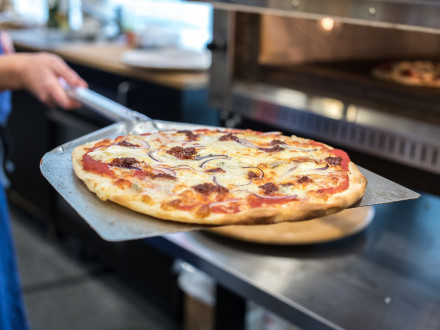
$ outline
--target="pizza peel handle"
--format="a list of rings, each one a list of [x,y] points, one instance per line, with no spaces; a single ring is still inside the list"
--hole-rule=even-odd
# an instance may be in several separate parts
[[[66,84],[63,84],[66,91],[69,96],[83,104],[83,105],[115,122],[124,121],[132,122],[145,121],[149,121],[157,131],[161,131],[160,130],[155,121],[149,117],[141,113],[132,110],[106,97],[87,88],[70,86]]]

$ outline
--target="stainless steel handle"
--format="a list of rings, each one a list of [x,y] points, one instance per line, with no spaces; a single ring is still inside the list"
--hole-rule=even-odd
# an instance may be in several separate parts
[[[132,110],[106,97],[87,88],[81,87],[70,86],[63,84],[67,94],[72,98],[78,101],[92,110],[115,122],[122,121],[126,121],[130,122],[137,121],[150,121],[155,129],[160,130],[154,120],[143,114]]]

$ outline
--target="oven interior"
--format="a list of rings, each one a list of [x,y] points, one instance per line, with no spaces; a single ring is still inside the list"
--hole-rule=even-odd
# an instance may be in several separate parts
[[[218,9],[214,11],[213,41],[210,47],[213,54],[213,64],[211,69],[210,96],[211,103],[221,110],[223,125],[233,127],[243,127],[270,130],[280,130],[285,133],[320,139],[335,146],[351,150],[355,161],[400,183],[439,194],[440,190],[432,183],[440,172],[440,88],[401,85],[393,82],[379,80],[372,75],[372,71],[376,66],[394,61],[409,60],[425,60],[437,62],[440,51],[440,30],[398,25],[359,24],[322,16],[312,18],[291,16],[264,10],[256,12]]]

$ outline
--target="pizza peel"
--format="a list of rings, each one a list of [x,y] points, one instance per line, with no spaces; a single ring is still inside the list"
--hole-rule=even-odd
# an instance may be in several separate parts
[[[104,138],[115,138],[121,135],[143,133],[158,130],[176,129],[181,130],[208,127],[194,124],[172,122],[153,120],[147,116],[129,109],[101,95],[86,88],[79,87],[68,89],[69,95],[94,111],[116,122],[116,123],[66,143],[46,153],[40,163],[40,168],[43,175],[56,190],[91,227],[104,239],[110,241],[123,241],[158,236],[170,233],[210,228],[206,225],[186,224],[177,222],[160,220],[156,218],[138,213],[108,201],[101,201],[94,193],[90,192],[83,182],[77,178],[73,171],[71,157],[71,153],[76,146]],[[364,197],[351,207],[368,206],[420,198],[419,194],[363,168],[358,166],[360,170],[367,179],[368,183]]]

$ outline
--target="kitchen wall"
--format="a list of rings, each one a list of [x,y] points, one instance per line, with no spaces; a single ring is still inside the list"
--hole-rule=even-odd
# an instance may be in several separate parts
[[[203,49],[211,38],[212,24],[212,9],[210,5],[205,3],[195,3],[179,0],[82,0],[70,0],[71,7],[77,10],[80,5],[85,20],[73,19],[75,23],[74,30],[89,29],[96,29],[100,26],[109,34],[116,33],[116,29],[131,30],[141,34],[153,31],[168,31],[177,31],[180,42],[185,48],[198,49]],[[49,3],[60,1],[67,7],[69,0],[13,0],[16,11],[24,16],[28,16],[42,24],[47,23]],[[91,25],[90,20],[96,20]]]

